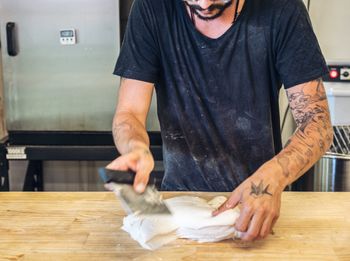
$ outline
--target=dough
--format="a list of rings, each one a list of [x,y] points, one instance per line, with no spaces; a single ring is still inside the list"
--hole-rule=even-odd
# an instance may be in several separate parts
[[[204,199],[198,197],[188,196],[180,196],[164,200],[173,215],[150,215],[144,216],[132,214],[124,218],[122,229],[129,233],[132,238],[137,241],[143,248],[154,250],[174,240],[179,237],[198,241],[199,242],[215,242],[230,238],[237,237],[237,233],[233,226],[239,215],[239,208],[231,209],[226,211],[215,217],[211,216],[213,211],[226,201],[226,198],[222,196],[216,197],[208,202]]]
[[[147,249],[156,249],[176,239],[177,238],[176,231],[178,227],[173,221],[172,216],[168,215],[154,215],[140,216],[133,214],[131,214],[123,219],[123,224],[122,229],[130,234],[131,237],[135,240],[143,247]]]

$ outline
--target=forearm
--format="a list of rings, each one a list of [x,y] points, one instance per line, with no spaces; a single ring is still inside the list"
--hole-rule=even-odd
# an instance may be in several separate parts
[[[124,154],[129,152],[136,148],[149,148],[150,143],[149,139],[144,123],[140,122],[132,113],[126,112],[117,112],[114,118],[113,123],[113,129],[112,127],[114,141],[117,148],[120,154]]]
[[[280,177],[285,187],[296,180],[301,176],[311,167],[312,167],[327,150],[331,146],[333,134],[330,122],[325,119],[329,117],[321,115],[318,116],[323,119],[317,122],[312,121],[303,128],[299,127],[291,138],[290,138],[285,147],[273,160],[282,172]]]
[[[280,169],[282,174],[281,177],[285,185],[289,185],[301,176],[327,151],[331,144],[333,139],[333,131],[330,119],[327,100],[322,81],[317,80],[299,86],[291,91],[287,91],[290,106],[295,120],[298,127],[296,131],[287,143],[285,147],[273,160]]]

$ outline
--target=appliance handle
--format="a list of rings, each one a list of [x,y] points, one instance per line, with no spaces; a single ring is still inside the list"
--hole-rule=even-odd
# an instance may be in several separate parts
[[[9,57],[10,56],[17,56],[18,52],[16,34],[16,24],[13,22],[8,22],[6,25],[7,44],[7,49]]]
[[[332,90],[327,90],[327,95],[330,96],[350,96],[350,89],[346,90],[330,89]]]

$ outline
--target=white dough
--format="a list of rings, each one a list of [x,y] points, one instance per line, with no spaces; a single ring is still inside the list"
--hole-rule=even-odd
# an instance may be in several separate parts
[[[154,215],[140,216],[131,214],[123,219],[123,224],[122,229],[130,234],[133,239],[139,242],[139,244],[145,248],[150,249],[154,249],[158,248],[163,245],[176,239],[176,235],[175,231],[178,227],[173,221],[172,216],[168,215]]]
[[[198,241],[199,242],[217,242],[229,238],[233,238],[239,236],[233,226],[239,215],[239,209],[237,208],[228,210],[215,217],[211,216],[213,211],[226,201],[226,198],[222,196],[216,197],[208,202],[204,199],[198,197],[188,196],[180,196],[164,200],[173,215],[150,215],[140,216],[132,214],[124,218],[122,229],[129,233],[132,238],[137,241],[143,248],[154,250],[174,240],[179,237]]]

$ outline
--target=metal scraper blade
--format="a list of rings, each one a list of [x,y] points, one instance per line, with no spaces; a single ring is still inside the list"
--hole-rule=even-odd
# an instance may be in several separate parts
[[[134,213],[140,215],[168,214],[172,214],[171,213],[168,208],[164,202],[161,195],[154,186],[146,186],[145,192],[141,194],[135,192],[131,185],[123,185],[118,194],[120,198],[129,210],[128,213]]]
[[[164,202],[161,195],[154,185],[148,185],[143,193],[138,193],[134,190],[132,185],[135,175],[135,173],[131,171],[117,171],[103,168],[99,168],[99,173],[104,182],[113,190],[120,199],[123,207],[125,211],[129,214],[133,213],[139,215],[148,215],[171,214],[168,208]]]

